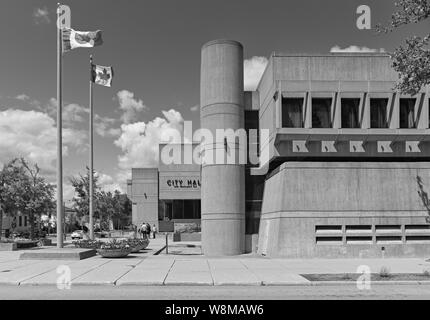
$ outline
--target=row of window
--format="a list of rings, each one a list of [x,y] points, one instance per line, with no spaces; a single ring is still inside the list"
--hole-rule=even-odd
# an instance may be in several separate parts
[[[282,97],[282,127],[287,128],[304,128],[304,98],[288,98]],[[312,128],[332,128],[332,106],[333,98],[312,98],[312,116]],[[340,98],[341,118],[341,128],[361,128],[360,111],[361,98]],[[370,98],[370,128],[389,128],[388,122],[389,98]],[[415,114],[415,110],[416,98],[399,98],[399,128],[416,128],[417,126]]]
[[[430,243],[430,225],[419,225],[414,225],[348,225],[344,226],[340,225],[323,225],[315,226],[315,240],[316,244],[340,245],[345,244],[391,244],[414,243]]]

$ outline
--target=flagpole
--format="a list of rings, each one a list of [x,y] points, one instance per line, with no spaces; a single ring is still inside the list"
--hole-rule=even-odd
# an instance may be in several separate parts
[[[90,235],[90,239],[94,241],[94,183],[93,178],[94,169],[93,167],[94,163],[93,144],[94,140],[93,129],[93,114],[94,116],[93,107],[93,88],[92,73],[93,57],[94,56],[90,55],[90,75],[89,104],[90,108],[89,123],[90,147],[89,167],[90,172],[89,179],[89,215]]]
[[[60,20],[60,3],[57,3],[57,248],[63,248],[64,245],[63,240],[63,179],[62,146],[62,26]]]

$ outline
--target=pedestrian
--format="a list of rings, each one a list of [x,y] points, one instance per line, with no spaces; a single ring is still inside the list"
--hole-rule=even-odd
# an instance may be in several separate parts
[[[147,237],[147,225],[146,223],[142,223],[138,231],[140,235],[140,236],[143,240],[145,237],[146,235]]]
[[[151,231],[151,227],[149,223],[146,223],[146,232],[147,238],[150,238]]]
[[[157,238],[156,237],[157,229],[155,223],[152,228],[153,235],[153,239]]]

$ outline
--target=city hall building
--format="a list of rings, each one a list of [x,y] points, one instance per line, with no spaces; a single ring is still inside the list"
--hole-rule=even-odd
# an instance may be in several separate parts
[[[261,255],[300,258],[421,256],[430,253],[429,203],[425,194],[430,191],[429,87],[425,87],[416,96],[404,95],[393,89],[398,78],[388,55],[379,53],[342,53],[311,55],[273,53],[256,91],[243,92],[243,46],[236,41],[218,40],[203,45],[201,67],[201,126],[213,133],[218,129],[253,129],[268,130],[268,134],[261,134],[256,143],[261,160],[259,165],[227,163],[164,165],[161,160],[158,168],[134,169],[128,190],[133,202],[133,223],[137,224],[146,221],[152,224],[167,218],[180,226],[189,223],[201,225],[202,250],[207,256],[236,255],[254,251]],[[202,144],[205,150],[228,148],[230,152],[240,151],[240,144],[235,142],[225,145],[218,143]]]

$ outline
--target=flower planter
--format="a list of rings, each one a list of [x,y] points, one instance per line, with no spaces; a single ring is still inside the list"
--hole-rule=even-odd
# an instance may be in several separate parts
[[[97,252],[100,255],[104,258],[123,258],[127,256],[131,253],[131,249],[98,249]]]
[[[97,250],[95,249],[100,249],[100,247],[103,243],[98,241],[84,240],[79,240],[81,241],[77,241],[73,242],[76,248],[87,249],[92,249]]]
[[[149,244],[149,240],[138,240],[140,241],[135,241],[137,243],[133,243],[134,241],[130,241],[129,244],[131,248],[132,251],[130,252],[135,253],[137,253],[141,251],[142,250],[146,249]]]

